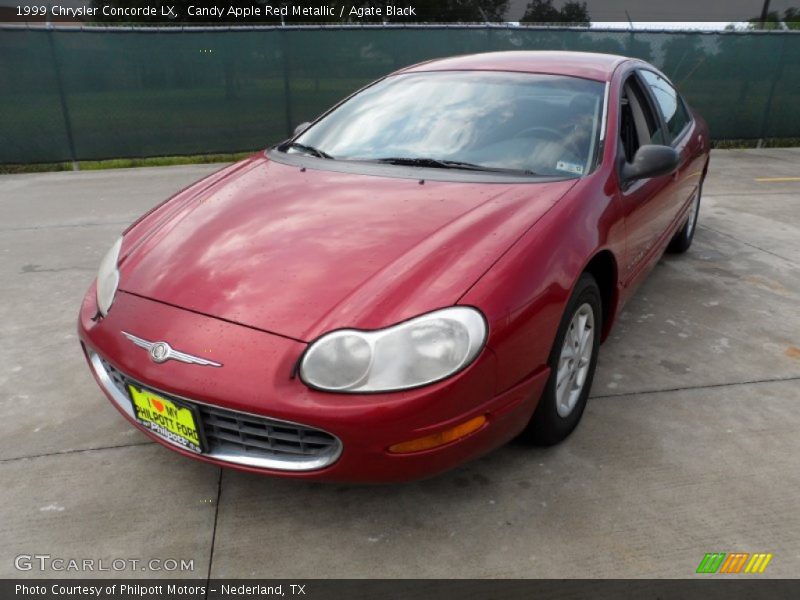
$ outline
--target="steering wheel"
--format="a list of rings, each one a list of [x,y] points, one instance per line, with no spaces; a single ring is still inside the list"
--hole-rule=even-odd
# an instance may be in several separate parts
[[[561,141],[564,137],[562,133],[555,129],[543,126],[533,126],[520,131],[522,132],[517,133],[515,137],[527,137],[535,133],[544,133],[546,137],[548,137],[557,141]]]
[[[569,151],[577,157],[580,157],[582,153],[577,147],[573,141],[567,141],[567,137],[564,133],[552,128],[544,126],[533,126],[523,130],[513,137],[521,137],[538,136],[535,134],[545,134],[541,137],[546,137],[561,144],[564,148]]]

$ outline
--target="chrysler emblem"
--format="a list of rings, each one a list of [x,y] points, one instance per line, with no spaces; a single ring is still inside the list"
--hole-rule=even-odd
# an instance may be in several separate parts
[[[165,362],[168,358],[171,350],[171,347],[165,342],[157,342],[152,345],[149,351],[150,356],[153,361],[157,363],[161,363]]]
[[[217,362],[175,350],[166,341],[149,341],[131,334],[123,331],[122,334],[137,346],[147,350],[150,357],[153,362],[160,364],[170,360],[174,360],[190,364],[205,366],[221,367],[223,365]]]

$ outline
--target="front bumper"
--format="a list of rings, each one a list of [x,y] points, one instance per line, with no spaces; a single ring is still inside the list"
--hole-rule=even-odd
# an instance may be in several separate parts
[[[470,367],[450,379],[424,388],[387,394],[349,395],[322,392],[309,389],[293,375],[296,362],[307,344],[301,342],[173,307],[120,291],[107,317],[95,322],[94,288],[85,296],[79,319],[79,334],[93,374],[112,403],[135,426],[167,448],[205,462],[268,475],[334,481],[395,481],[417,479],[444,471],[507,442],[521,431],[533,412],[549,373],[544,369],[502,394],[495,394],[495,356],[488,348]],[[166,395],[214,408],[322,433],[336,441],[319,457],[271,461],[244,453],[213,451],[201,455],[179,448],[148,431],[134,420],[129,400],[110,375],[109,369]],[[480,430],[443,446],[410,454],[391,454],[388,446],[445,430],[481,414],[488,420]],[[218,369],[172,361],[158,364],[150,360],[148,353],[122,336],[122,330],[150,340],[167,340],[175,348],[219,362],[224,366]]]
[[[321,430],[294,423],[267,418],[262,415],[227,410],[216,406],[199,403],[189,398],[178,398],[161,390],[152,390],[169,399],[191,407],[195,414],[205,446],[204,455],[222,463],[230,463],[264,469],[299,471],[309,471],[323,468],[336,462],[341,454],[342,445],[339,439]],[[105,393],[130,420],[135,419],[133,407],[126,387],[131,384],[140,389],[142,384],[124,374],[95,352],[88,349],[87,357],[94,374]]]

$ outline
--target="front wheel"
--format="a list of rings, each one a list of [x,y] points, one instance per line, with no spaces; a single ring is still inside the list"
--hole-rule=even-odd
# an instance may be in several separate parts
[[[674,235],[668,246],[667,251],[673,253],[683,253],[687,251],[691,245],[696,228],[702,190],[702,180],[693,199],[686,222],[682,228]]]
[[[589,273],[583,273],[578,281],[562,318],[548,362],[551,373],[547,384],[534,414],[523,435],[527,440],[540,445],[553,445],[563,440],[574,430],[581,418],[590,390],[597,362],[602,324],[602,308],[600,291],[594,278]]]

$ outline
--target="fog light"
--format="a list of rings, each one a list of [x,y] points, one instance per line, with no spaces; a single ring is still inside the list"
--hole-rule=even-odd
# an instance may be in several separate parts
[[[487,421],[485,415],[481,415],[454,427],[437,433],[412,440],[396,444],[389,447],[390,453],[407,453],[416,452],[429,449],[440,446],[464,437],[480,429]]]

